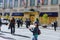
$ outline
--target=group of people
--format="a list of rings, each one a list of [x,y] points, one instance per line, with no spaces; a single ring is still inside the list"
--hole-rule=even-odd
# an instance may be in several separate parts
[[[31,29],[33,28],[29,28],[30,24],[31,24],[31,20],[30,19],[26,19],[25,24],[26,24],[26,28],[27,28],[33,33],[33,37],[32,40],[39,40],[37,38],[40,33],[39,26],[39,20],[37,18],[36,20],[34,24],[32,24],[36,26],[35,27],[32,31]],[[15,19],[13,17],[10,22],[10,27],[9,27],[11,30],[11,34],[14,34],[15,32]],[[21,23],[21,28],[23,24],[23,20],[22,19],[18,19],[17,21],[18,27],[19,29]]]
[[[37,18],[34,24],[32,24],[36,26],[35,27],[32,31],[31,29],[33,28],[29,28],[29,27],[31,23],[30,19],[26,19],[25,24],[26,24],[26,28],[28,28],[33,34],[33,36],[32,40],[39,40],[37,38],[40,33],[41,33],[39,29],[39,20]],[[11,34],[14,34],[15,32],[15,19],[13,17],[10,21],[9,29],[11,29]],[[23,24],[23,20],[22,19],[18,19],[17,21],[18,27],[19,28],[21,24],[21,28]]]
[[[39,40],[37,38],[39,37],[37,36],[41,34],[41,32],[39,28],[40,23],[39,22],[38,18],[36,18],[36,21],[32,24],[35,26],[33,30],[30,30],[33,28],[30,28],[31,22],[31,20],[27,18],[25,21],[26,27],[27,28],[33,33],[33,37],[32,40]],[[17,25],[18,29],[20,26],[21,28],[23,24],[23,20],[21,19],[17,19],[17,21],[13,18],[15,17],[12,17],[11,21],[10,19],[10,23],[8,29],[11,29],[11,34],[14,34],[15,32],[15,24],[17,23],[18,27]],[[58,21],[55,21],[54,24],[54,29],[56,32],[57,22]],[[1,31],[1,26],[2,22],[1,21],[1,17],[0,20],[0,29]]]

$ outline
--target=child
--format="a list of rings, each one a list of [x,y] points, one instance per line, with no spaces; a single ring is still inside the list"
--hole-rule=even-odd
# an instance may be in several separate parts
[[[33,33],[33,39],[31,40],[39,40],[37,39],[39,34],[38,33],[38,29],[39,31],[38,25],[35,23],[34,22],[35,28],[31,30],[31,28],[28,29]]]

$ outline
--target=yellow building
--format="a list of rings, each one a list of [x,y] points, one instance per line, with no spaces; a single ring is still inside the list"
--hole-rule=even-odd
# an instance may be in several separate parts
[[[42,25],[44,22],[43,22],[43,18],[42,17],[44,13],[47,13],[49,16],[48,16],[47,24],[51,24],[51,22],[53,22],[54,20],[57,20],[59,24],[60,23],[60,16],[59,16],[60,11],[59,11],[60,9],[59,8],[60,6],[59,6],[59,0],[44,0],[44,2],[43,1],[41,2],[38,1],[38,0],[24,0],[24,1],[23,0],[3,0],[0,2],[0,14],[2,14],[2,18],[4,16],[5,18],[6,14],[8,14],[11,18],[13,15],[15,18],[23,18],[24,22],[26,18],[30,18],[32,22],[35,21],[36,18],[38,18],[40,20],[40,22]],[[34,9],[35,11],[33,12],[33,11],[30,11],[30,9]],[[38,12],[38,11],[40,11]],[[42,2],[43,2],[43,3]],[[59,25],[60,26],[60,25]]]

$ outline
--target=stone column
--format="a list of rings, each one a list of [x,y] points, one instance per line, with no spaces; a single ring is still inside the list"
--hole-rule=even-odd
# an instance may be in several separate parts
[[[58,25],[60,28],[60,6],[59,4],[59,8],[58,17]]]

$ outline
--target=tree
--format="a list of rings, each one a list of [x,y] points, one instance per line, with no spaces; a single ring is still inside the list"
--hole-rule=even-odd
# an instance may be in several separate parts
[[[6,16],[6,19],[9,19],[9,15],[6,14],[5,18]]]
[[[46,23],[47,25],[48,16],[49,15],[45,13],[43,16],[44,25],[47,26]]]

